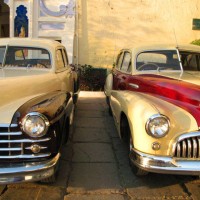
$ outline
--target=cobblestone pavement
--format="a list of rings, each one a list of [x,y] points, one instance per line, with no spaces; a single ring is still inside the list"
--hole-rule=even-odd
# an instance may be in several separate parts
[[[103,92],[81,92],[79,100],[76,109],[73,130],[68,143],[63,147],[62,154],[61,165],[56,183],[51,185],[47,185],[39,183],[33,183],[4,185],[0,186],[1,200],[46,200],[107,200],[130,200],[134,199],[141,200],[181,199],[196,200],[200,199],[200,179],[189,176],[180,176],[153,174],[140,178],[134,176],[129,166],[126,148],[118,136],[113,120],[109,115]]]

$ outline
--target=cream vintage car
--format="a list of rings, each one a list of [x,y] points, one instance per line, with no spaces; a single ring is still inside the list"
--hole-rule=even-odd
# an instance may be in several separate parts
[[[110,111],[114,118],[119,135],[126,143],[129,150],[129,157],[132,168],[136,175],[145,175],[149,172],[172,174],[193,175],[200,175],[200,47],[192,45],[154,45],[143,47],[135,47],[131,49],[125,49],[121,50],[117,58],[115,67],[107,77],[105,85],[105,92]]]
[[[78,78],[76,72],[69,66],[66,49],[59,42],[43,39],[13,38],[5,39],[0,39],[0,91],[1,95],[0,102],[0,184],[12,183],[26,181],[35,181],[40,180],[46,182],[53,182],[55,179],[55,175],[61,155],[60,152],[61,146],[68,140],[69,129],[73,119],[73,112],[78,93],[78,88],[77,84]]]

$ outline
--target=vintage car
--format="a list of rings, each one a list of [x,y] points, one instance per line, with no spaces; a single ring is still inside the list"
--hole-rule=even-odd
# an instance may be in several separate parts
[[[112,73],[108,74],[105,85],[105,92],[110,111],[113,116],[119,135],[126,143],[128,148],[131,167],[136,175],[145,175],[149,172],[172,174],[193,175],[200,176],[200,47],[193,45],[150,45],[148,46],[143,46],[126,49],[121,50],[117,58],[115,67],[113,68]]]
[[[69,66],[66,49],[61,43],[54,41],[42,39],[14,38],[0,39],[0,91],[1,95],[0,102],[0,184],[5,184],[26,181],[36,181],[40,180],[46,182],[54,182],[55,176],[61,154],[60,155],[61,146],[67,141],[69,132],[70,125],[73,121],[74,105],[77,99],[78,91],[77,83],[78,79],[76,71]]]

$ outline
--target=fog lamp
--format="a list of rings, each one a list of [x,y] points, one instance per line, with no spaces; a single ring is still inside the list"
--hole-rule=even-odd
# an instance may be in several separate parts
[[[159,150],[160,148],[160,143],[156,142],[152,143],[152,149],[155,150]]]

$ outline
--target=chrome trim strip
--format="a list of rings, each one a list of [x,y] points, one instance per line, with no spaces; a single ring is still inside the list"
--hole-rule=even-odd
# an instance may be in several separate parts
[[[23,149],[21,148],[0,148],[0,151],[21,151]]]
[[[0,132],[0,136],[9,136],[9,135],[13,136],[22,135],[22,132]]]
[[[158,173],[173,174],[192,175],[200,175],[200,159],[177,159],[172,157],[162,156],[164,157],[146,154],[138,151],[134,149],[132,149],[130,155],[130,159],[133,165],[135,165],[140,168],[146,171]]]
[[[193,153],[193,158],[197,158],[198,157],[197,152],[197,148],[198,148],[196,139],[192,138],[192,143],[193,151],[192,149]]]
[[[190,139],[187,140],[188,150],[188,158],[191,158],[192,156],[192,145]]]
[[[7,156],[0,156],[0,159],[28,159],[26,158],[30,159],[39,158],[47,157],[51,155],[51,153],[47,153],[43,154],[34,154],[36,155],[32,154],[28,155],[29,154],[25,155],[26,154],[20,155],[15,155],[11,156],[13,155]]]
[[[186,143],[183,139],[182,146],[182,154],[184,155],[182,155],[185,159],[186,157],[187,148]]]
[[[23,163],[10,165],[11,164],[0,165],[0,184],[16,183],[19,182],[36,181],[41,180],[45,178],[49,177],[54,174],[56,166],[60,158],[60,153],[58,153],[55,157],[51,159],[46,161],[38,162]]]
[[[176,149],[177,151],[177,156],[180,157],[181,147],[180,148],[180,144],[179,142]]]
[[[49,141],[52,139],[50,138],[43,138],[45,139],[32,140],[28,139],[14,140],[0,140],[0,143],[31,143],[38,142],[36,143],[40,142],[44,142]]]
[[[200,138],[198,138],[198,146],[200,147]],[[200,148],[199,149],[198,155],[200,158]]]
[[[135,89],[139,89],[139,85],[131,83],[128,84],[128,85],[133,88]]]
[[[13,127],[11,128],[15,127],[18,127],[18,124],[7,124],[3,123],[1,124],[0,122],[0,127],[5,128]]]

